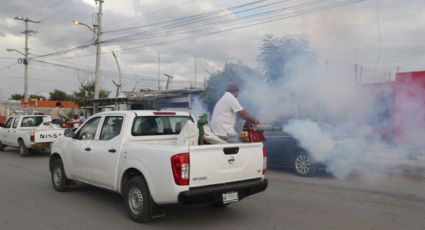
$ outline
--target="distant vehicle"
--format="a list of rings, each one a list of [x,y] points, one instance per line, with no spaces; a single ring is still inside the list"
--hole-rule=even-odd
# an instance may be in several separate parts
[[[283,131],[265,131],[264,134],[266,140],[264,143],[268,156],[268,168],[273,169],[293,169],[295,173],[300,176],[307,177],[316,175],[316,172],[325,168],[324,164],[314,161],[311,155],[308,151],[301,147],[298,141],[292,136],[288,133]]]
[[[138,222],[149,222],[152,218],[164,215],[162,206],[170,204],[211,204],[217,206],[224,206],[265,190],[268,183],[265,178],[266,164],[266,158],[262,143],[235,143],[200,145],[191,145],[186,142],[179,142],[180,138],[186,135],[179,135],[182,130],[187,130],[185,125],[194,118],[189,112],[155,111],[144,110],[142,111],[118,111],[98,113],[89,118],[84,124],[73,133],[66,132],[66,136],[55,140],[53,144],[49,163],[53,188],[58,191],[66,191],[73,180],[82,182],[117,192],[123,196],[125,205],[131,219]]]
[[[318,171],[326,170],[326,164],[333,159],[323,159],[323,161],[316,160],[310,152],[301,146],[300,142],[290,134],[282,130],[282,124],[260,124],[258,125],[247,123],[246,122],[240,134],[241,141],[250,143],[255,142],[263,142],[267,155],[267,167],[271,169],[293,169],[297,175],[305,177],[314,176]],[[347,124],[332,125],[328,124],[322,124],[321,128],[332,134],[329,145],[330,149],[328,154],[349,153],[353,153],[357,151],[364,151],[358,147],[358,143],[353,137],[352,139],[353,133]],[[327,156],[332,158],[332,155]]]
[[[54,139],[58,138],[64,134],[64,129],[56,126],[50,123],[51,117],[47,115],[24,115],[22,116],[13,116],[8,119],[5,124],[0,124],[0,151],[4,151],[5,146],[17,147],[21,156],[29,155],[32,149],[43,150],[50,150],[50,146]]]

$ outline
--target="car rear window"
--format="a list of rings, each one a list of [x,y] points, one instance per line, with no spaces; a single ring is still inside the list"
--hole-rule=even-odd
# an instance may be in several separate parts
[[[180,134],[181,128],[185,125],[188,120],[192,120],[191,116],[140,116],[135,118],[132,127],[131,135],[135,136],[158,135],[165,135]]]
[[[21,127],[37,127],[42,123],[43,119],[43,117],[39,116],[28,116],[30,117],[25,117],[23,118],[21,123]]]

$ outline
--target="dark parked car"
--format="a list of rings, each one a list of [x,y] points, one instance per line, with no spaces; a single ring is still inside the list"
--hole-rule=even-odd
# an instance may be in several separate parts
[[[302,148],[294,137],[287,133],[283,131],[264,131],[264,135],[267,140],[263,142],[266,149],[267,153],[268,168],[273,169],[293,169],[297,175],[306,177],[309,176],[314,176],[318,170],[322,170],[324,167],[324,165],[314,161],[310,155],[309,152]]]

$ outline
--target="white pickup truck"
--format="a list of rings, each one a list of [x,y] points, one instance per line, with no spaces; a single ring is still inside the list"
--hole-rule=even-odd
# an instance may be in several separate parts
[[[24,115],[22,116],[13,116],[8,119],[5,124],[0,125],[0,151],[3,151],[6,146],[17,147],[21,156],[25,156],[29,154],[32,149],[44,150],[48,150],[53,140],[63,135],[65,130],[50,123],[51,121],[51,117],[47,115]]]
[[[121,194],[130,217],[137,222],[149,222],[152,218],[165,215],[163,206],[170,204],[212,204],[216,206],[225,206],[230,203],[238,201],[248,196],[265,190],[268,184],[264,174],[266,169],[266,156],[262,143],[248,143],[205,145],[178,145],[177,140],[181,129],[188,121],[193,119],[190,113],[180,111],[176,112],[166,111],[115,111],[95,114],[71,135],[67,134],[53,142],[50,160],[51,177],[53,188],[58,191],[67,191],[74,180],[105,188]]]

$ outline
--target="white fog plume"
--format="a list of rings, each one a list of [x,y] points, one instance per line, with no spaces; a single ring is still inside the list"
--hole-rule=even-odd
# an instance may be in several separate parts
[[[190,111],[193,115],[196,122],[199,118],[199,117],[205,113],[208,115],[208,119],[210,120],[211,118],[210,114],[208,112],[207,106],[203,103],[199,97],[200,96],[194,96],[192,100],[192,104],[190,110]]]
[[[424,126],[417,120],[423,121],[424,108],[420,101],[414,102],[418,98],[408,98],[398,97],[398,105],[403,105],[396,108],[407,112],[400,117],[396,120],[392,117],[386,120],[375,113],[387,113],[391,117],[395,111],[387,104],[377,104],[382,96],[376,93],[375,88],[365,90],[365,86],[354,82],[354,76],[352,66],[347,67],[330,65],[322,69],[318,67],[301,65],[296,62],[292,67],[290,76],[285,82],[277,83],[270,85],[261,80],[248,82],[243,90],[241,97],[249,101],[248,110],[254,111],[262,123],[280,122],[286,124],[284,129],[298,140],[301,146],[310,152],[314,159],[325,164],[327,171],[340,179],[344,179],[353,174],[360,175],[368,179],[401,171],[403,163],[421,156],[422,151],[412,151],[412,149],[424,149],[420,145],[420,141],[412,141],[408,144],[380,139],[379,135],[398,136],[394,121],[400,122],[408,127],[408,133],[402,134],[410,140],[425,140]],[[415,110],[415,115],[408,112]],[[415,120],[413,125],[409,120]]]

